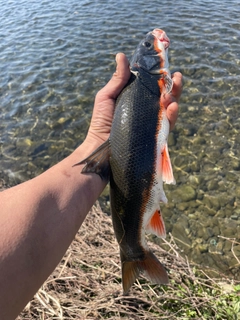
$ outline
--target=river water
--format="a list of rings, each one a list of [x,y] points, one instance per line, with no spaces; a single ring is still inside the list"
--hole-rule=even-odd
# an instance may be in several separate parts
[[[120,1],[58,0],[54,1],[34,0],[0,0],[0,179],[8,185],[14,185],[37,175],[65,157],[84,140],[89,123],[95,94],[107,81],[114,71],[116,53],[122,51],[129,57],[145,33],[155,28],[163,28],[171,40],[169,59],[171,72],[180,71],[184,77],[184,86],[177,125],[169,137],[169,147],[177,186],[164,186],[169,203],[162,208],[168,232],[172,234],[176,243],[192,261],[214,268],[227,275],[240,279],[238,259],[240,255],[240,134],[240,1],[167,0],[159,1]],[[105,211],[110,210],[107,188],[100,199]]]

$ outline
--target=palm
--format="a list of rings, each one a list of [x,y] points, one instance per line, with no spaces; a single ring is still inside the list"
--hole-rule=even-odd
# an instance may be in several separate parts
[[[99,91],[96,96],[92,118],[88,134],[89,137],[97,138],[101,142],[105,142],[108,138],[110,133],[111,127],[114,111],[116,99],[119,94],[123,88],[126,84],[130,76],[129,63],[125,55],[121,53],[117,55],[117,60],[118,62],[116,71],[111,79],[103,89]]]

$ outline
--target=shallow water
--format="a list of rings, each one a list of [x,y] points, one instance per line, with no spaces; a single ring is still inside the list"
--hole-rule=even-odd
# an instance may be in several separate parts
[[[165,30],[171,40],[169,59],[171,71],[181,71],[184,76],[184,89],[181,100],[180,113],[176,127],[169,137],[169,147],[177,186],[164,186],[170,203],[162,208],[168,231],[176,238],[176,242],[185,252],[190,260],[216,268],[235,277],[240,279],[239,266],[232,252],[232,242],[224,238],[235,238],[238,243],[233,245],[235,255],[240,259],[240,186],[239,182],[240,164],[240,119],[240,24],[239,20],[240,10],[238,0],[225,2],[220,0],[212,1],[124,1],[97,1],[57,0],[53,2],[45,1],[0,1],[0,104],[1,108],[0,121],[0,175],[8,184],[13,185],[37,175],[68,155],[84,139],[89,123],[95,94],[106,82],[114,71],[116,53],[122,51],[129,57],[145,33],[157,27]],[[108,211],[108,195],[106,189],[100,201]]]

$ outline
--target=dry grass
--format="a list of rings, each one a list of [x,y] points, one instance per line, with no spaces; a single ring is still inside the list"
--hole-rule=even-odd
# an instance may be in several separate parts
[[[179,254],[179,250],[172,239],[164,244],[166,251],[149,240],[149,245],[169,272],[170,282],[169,286],[160,286],[152,285],[142,277],[132,288],[128,296],[122,296],[119,250],[112,229],[111,218],[104,214],[98,205],[92,209],[68,251],[54,272],[44,284],[26,308],[16,320],[29,319],[38,319],[42,320],[53,319],[171,319],[237,319],[238,307],[240,313],[240,299],[238,291],[231,300],[233,289],[238,287],[236,283],[223,279],[224,287],[215,280],[210,278],[203,272],[189,265],[188,260]],[[230,308],[228,317],[222,314],[225,301]]]

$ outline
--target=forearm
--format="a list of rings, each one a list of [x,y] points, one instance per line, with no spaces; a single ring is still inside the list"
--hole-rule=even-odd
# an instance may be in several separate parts
[[[44,281],[54,269],[61,259],[74,237],[89,210],[105,186],[100,177],[95,174],[80,175],[82,166],[73,167],[71,166],[90,154],[96,146],[83,144],[72,154],[61,162],[39,176],[29,181],[0,193],[0,227],[1,238],[0,249],[0,319],[14,319],[24,306],[32,297]]]

